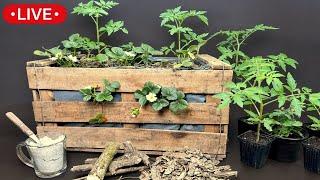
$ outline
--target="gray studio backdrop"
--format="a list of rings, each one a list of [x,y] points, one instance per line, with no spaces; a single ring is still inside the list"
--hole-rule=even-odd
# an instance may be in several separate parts
[[[131,41],[137,44],[144,42],[158,48],[168,44],[173,40],[168,34],[166,30],[160,27],[159,14],[167,8],[172,8],[180,5],[187,9],[207,10],[210,24],[208,28],[195,21],[188,22],[199,30],[213,33],[221,29],[234,29],[250,27],[260,23],[280,27],[278,31],[259,33],[249,40],[245,50],[251,55],[259,55],[276,54],[282,52],[299,61],[298,69],[293,72],[300,85],[307,86],[319,92],[320,88],[319,78],[320,74],[319,68],[320,64],[319,56],[320,46],[320,0],[302,0],[254,0],[119,0],[120,5],[111,11],[111,18],[125,21],[125,25],[129,31],[128,35],[119,34],[107,40],[113,45],[117,45]],[[30,90],[28,89],[25,68],[25,62],[37,58],[31,54],[34,49],[45,47],[53,47],[73,33],[77,32],[85,36],[94,37],[94,28],[89,18],[69,14],[68,20],[64,24],[47,26],[7,25],[0,19],[0,78],[0,119],[0,133],[2,138],[12,138],[16,133],[19,140],[23,138],[20,132],[4,118],[4,111],[13,111],[27,121],[34,128],[33,116],[31,103],[32,99]],[[82,1],[68,0],[41,0],[35,1],[1,0],[0,5],[1,12],[5,4],[26,2],[59,3],[67,7],[70,12],[75,5]],[[218,40],[213,40],[201,51],[217,56],[216,44]],[[235,134],[236,120],[239,115],[237,108],[233,108],[231,115],[231,135]]]

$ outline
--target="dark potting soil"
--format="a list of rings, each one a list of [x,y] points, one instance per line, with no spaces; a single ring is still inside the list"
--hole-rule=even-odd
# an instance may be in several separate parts
[[[251,131],[250,133],[248,132],[241,135],[240,135],[241,137],[240,138],[246,141],[248,141],[252,143],[256,143],[260,145],[268,145],[270,141],[269,137],[268,137],[264,135],[260,135],[260,138],[259,142],[256,142],[256,132]]]
[[[304,144],[312,148],[319,149],[320,151],[320,138],[319,138],[314,137],[310,138],[304,142]]]
[[[165,68],[172,69],[175,63],[175,61],[156,62],[152,62],[147,64],[137,63],[132,66],[122,66],[115,62],[102,63],[95,61],[80,60],[76,67],[87,68],[109,68],[128,69],[135,69],[154,68]],[[202,60],[198,59],[195,60],[193,60],[193,66],[188,68],[184,67],[177,69],[178,70],[209,70],[213,68],[206,62]],[[56,64],[53,64],[52,67],[60,67]]]

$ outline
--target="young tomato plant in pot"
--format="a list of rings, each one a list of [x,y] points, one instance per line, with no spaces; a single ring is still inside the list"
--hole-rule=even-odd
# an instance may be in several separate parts
[[[218,32],[218,35],[222,37],[222,41],[218,43],[217,48],[220,54],[219,59],[231,65],[236,75],[234,79],[235,82],[240,81],[241,76],[235,67],[245,59],[249,58],[247,54],[243,50],[243,46],[245,46],[248,39],[252,37],[255,33],[271,30],[276,30],[277,28],[271,26],[267,26],[262,24],[259,24],[251,28],[236,30],[225,30]],[[243,116],[238,119],[238,134],[241,134],[249,130],[255,131],[257,129],[257,125],[251,123],[246,120],[250,117]]]
[[[301,116],[297,116],[290,108],[288,109],[283,109],[273,112],[269,115],[270,119],[276,120],[268,125],[272,126],[272,130],[271,132],[276,138],[272,144],[269,157],[272,159],[282,162],[295,162],[297,159],[300,153],[301,142],[307,138],[308,134],[304,131],[303,127],[303,123],[298,119]]]
[[[304,160],[304,166],[306,170],[319,174],[320,174],[320,160],[319,162],[320,156],[320,93],[311,93],[311,89],[310,91],[310,95],[307,99],[307,107],[308,115],[309,119],[313,122],[311,124],[307,125],[307,129],[311,137],[303,142]]]
[[[199,54],[200,48],[204,46],[209,40],[213,38],[216,34],[209,36],[209,33],[198,34],[190,27],[184,24],[186,20],[193,17],[197,18],[206,25],[208,25],[208,19],[206,16],[206,11],[187,10],[182,10],[180,6],[173,9],[169,9],[162,13],[161,12],[160,18],[162,19],[161,26],[167,28],[171,36],[176,36],[177,38],[176,42],[171,43],[171,45],[167,47],[163,47],[162,50],[167,56],[170,52],[176,57],[178,57],[177,61],[179,61],[174,64],[174,68],[183,68],[181,67],[189,68],[193,66],[193,60],[195,60],[197,55]]]
[[[279,66],[282,64],[287,65],[286,59],[282,58],[281,54],[277,56],[259,57],[248,58],[242,61],[236,68],[241,74],[243,81],[236,83],[231,83],[227,84],[227,88],[231,91],[229,92],[220,93],[214,96],[222,100],[219,108],[227,107],[231,103],[235,104],[244,109],[249,116],[248,121],[254,124],[257,124],[257,128],[256,132],[250,131],[240,135],[238,137],[240,143],[241,161],[247,165],[257,168],[261,168],[265,163],[272,143],[275,137],[261,133],[263,127],[272,132],[272,125],[277,121],[269,117],[269,114],[276,111],[287,103],[295,104],[299,102],[300,92],[289,94],[285,91],[286,87],[291,87],[291,74],[287,74],[281,73]],[[300,108],[294,106],[296,111],[301,114]],[[271,104],[278,104],[278,108],[272,108]],[[286,85],[283,79],[289,79]],[[293,91],[295,92],[298,90],[294,89]],[[267,108],[272,110],[267,111]]]
[[[306,126],[308,127],[306,127],[308,131],[310,136],[315,136],[319,138],[320,138],[320,93],[311,93],[311,91],[310,90],[310,94],[307,100],[307,104],[306,102],[307,107],[308,117],[311,122],[311,123]]]

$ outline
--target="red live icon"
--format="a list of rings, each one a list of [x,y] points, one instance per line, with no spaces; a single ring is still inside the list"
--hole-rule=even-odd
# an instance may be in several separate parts
[[[3,18],[7,23],[12,24],[57,24],[61,23],[65,21],[67,17],[67,13],[66,9],[62,6],[57,4],[8,4],[10,5],[6,5],[2,13],[3,14]]]

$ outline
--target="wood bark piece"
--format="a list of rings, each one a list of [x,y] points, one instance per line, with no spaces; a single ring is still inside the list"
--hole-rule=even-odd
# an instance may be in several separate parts
[[[87,178],[87,180],[103,180],[107,169],[112,161],[114,157],[114,156],[119,148],[119,144],[114,142],[111,142],[110,144],[109,142],[104,151],[100,156],[93,166]]]
[[[226,180],[231,178],[237,176],[237,171],[233,171],[229,165],[221,166],[217,165],[221,162],[215,158],[203,153],[199,150],[195,149],[187,149],[180,152],[166,152],[163,156],[157,157],[155,162],[151,166],[150,170],[142,171],[140,178],[142,180],[173,180],[171,179],[180,180],[184,179],[189,180],[193,179],[210,180]]]
[[[147,155],[136,150],[133,146],[131,142],[127,141],[123,143],[124,147],[124,155],[117,158],[110,164],[109,169],[109,170],[111,174],[115,174],[117,170],[118,170],[125,167],[129,167],[140,164],[142,161],[144,165],[148,166],[150,165],[149,158]]]
[[[110,172],[106,172],[105,177],[111,176],[124,174],[132,172],[142,171],[148,168],[147,166],[142,166],[138,167],[132,167],[124,169],[121,169],[117,170],[115,174],[111,174]],[[87,177],[83,177],[74,179],[75,180],[85,180],[86,178]]]

